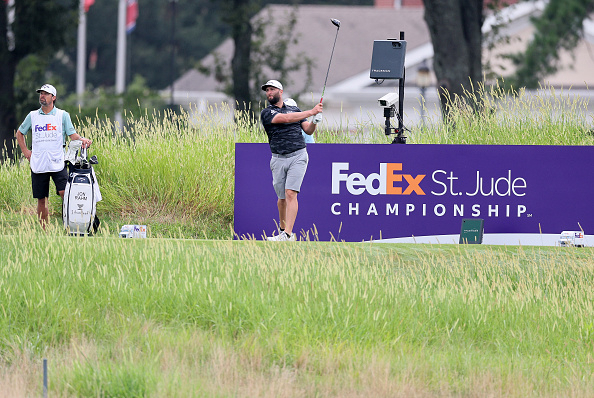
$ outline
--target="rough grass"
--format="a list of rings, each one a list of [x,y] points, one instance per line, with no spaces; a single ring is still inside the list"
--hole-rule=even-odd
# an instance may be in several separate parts
[[[184,112],[179,114],[138,111],[126,114],[127,123],[123,129],[113,129],[110,120],[88,119],[78,121],[77,130],[94,141],[92,152],[98,156],[100,163],[96,168],[104,200],[98,204],[98,214],[114,225],[111,232],[116,233],[120,224],[151,224],[158,236],[179,236],[178,231],[187,237],[229,238],[233,217],[234,185],[234,146],[236,142],[267,142],[258,119],[248,114],[237,113],[232,124],[223,116],[232,113],[229,109],[211,108],[206,113]],[[592,145],[594,141],[592,114],[587,113],[587,100],[548,88],[536,95],[522,91],[512,96],[495,87],[479,91],[480,102],[485,104],[477,114],[461,102],[452,104],[451,123],[445,124],[438,120],[429,120],[427,126],[410,126],[408,143],[443,144]],[[30,194],[30,179],[27,161],[19,161],[15,164],[0,166],[0,209],[9,213],[35,214],[35,204]],[[391,139],[384,136],[381,127],[363,123],[355,131],[343,132],[330,131],[322,124],[316,134],[319,143],[389,143]],[[57,221],[61,215],[61,200],[53,194],[50,199],[53,219]]]
[[[262,242],[230,240],[233,205],[233,143],[266,141],[256,122],[239,114],[236,124],[221,124],[215,109],[203,116],[131,114],[125,130],[115,132],[104,122],[86,120],[79,130],[94,139],[93,153],[102,161],[97,167],[104,197],[98,208],[104,224],[100,234],[90,239],[64,237],[59,221],[59,200],[52,198],[53,224],[47,233],[41,232],[35,218],[27,164],[0,165],[0,397],[41,396],[41,358],[49,359],[50,396],[127,397],[282,397],[305,396],[336,397],[499,397],[589,397],[594,389],[594,287],[593,250],[576,248],[401,245],[368,243],[302,242],[292,245],[273,245]],[[430,134],[410,133],[410,143],[527,144],[592,145],[591,118],[576,104],[572,112],[560,115],[558,100],[529,99],[525,93],[509,98],[488,93],[489,110],[478,116],[461,105],[454,114],[455,127],[433,123]],[[147,223],[153,240],[126,240],[113,238],[121,224]],[[365,127],[351,135],[327,134],[329,142],[387,142],[380,131],[375,136]],[[323,128],[317,142],[326,142]]]
[[[35,395],[39,390],[41,357],[50,360],[52,396],[407,396],[586,396],[592,391],[593,381],[594,256],[591,248],[398,245],[362,243],[301,242],[290,246],[251,241],[211,241],[168,239],[124,240],[105,235],[86,240],[41,233],[33,223],[10,235],[0,236],[0,313],[1,390],[17,391],[17,396]]]

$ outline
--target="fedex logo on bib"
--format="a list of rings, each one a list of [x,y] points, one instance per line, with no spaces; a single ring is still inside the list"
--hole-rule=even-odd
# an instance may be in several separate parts
[[[379,163],[379,173],[372,173],[367,176],[360,173],[348,173],[349,169],[349,163],[345,162],[336,162],[332,164],[332,194],[340,194],[341,187],[343,183],[349,193],[353,195],[360,195],[366,192],[371,195],[410,195],[414,193],[418,195],[426,195],[420,184],[426,175],[415,175],[400,173],[403,169],[403,163]]]
[[[48,124],[42,125],[36,125],[35,128],[35,132],[50,131],[57,131],[57,126],[49,123]]]

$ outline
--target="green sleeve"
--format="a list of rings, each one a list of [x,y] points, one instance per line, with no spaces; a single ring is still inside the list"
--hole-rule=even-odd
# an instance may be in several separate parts
[[[18,129],[23,135],[26,135],[27,133],[31,128],[31,115],[32,114],[28,113],[25,119]]]
[[[75,133],[76,133],[76,131],[71,120],[69,113],[64,111],[63,114],[63,130],[67,136],[69,136]]]

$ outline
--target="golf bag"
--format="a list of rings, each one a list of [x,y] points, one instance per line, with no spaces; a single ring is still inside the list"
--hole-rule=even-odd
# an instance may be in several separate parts
[[[63,205],[63,218],[64,226],[70,235],[89,235],[96,232],[99,225],[99,220],[96,214],[96,203],[101,200],[101,196],[94,171],[91,165],[99,163],[94,155],[89,161],[87,158],[86,149],[76,149],[76,155],[80,152],[79,156],[74,156],[74,163],[71,155],[69,160],[67,155],[69,175],[65,191]],[[72,146],[68,150],[72,150]]]

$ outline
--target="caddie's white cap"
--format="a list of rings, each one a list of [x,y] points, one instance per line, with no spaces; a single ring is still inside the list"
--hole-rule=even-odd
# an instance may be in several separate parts
[[[295,100],[291,98],[287,98],[289,99],[284,100],[285,105],[297,107],[297,104]]]
[[[39,94],[40,91],[44,91],[53,95],[54,96],[58,95],[54,86],[49,84],[44,84],[40,89],[36,90]]]
[[[268,88],[269,86],[277,88],[283,91],[283,87],[282,85],[279,81],[275,80],[270,80],[265,83],[265,84],[261,86],[262,90],[265,91],[267,86]]]

